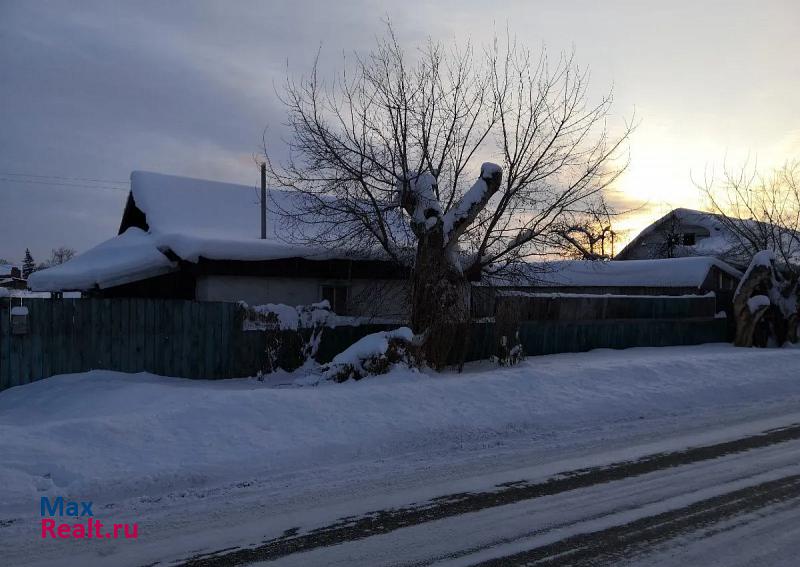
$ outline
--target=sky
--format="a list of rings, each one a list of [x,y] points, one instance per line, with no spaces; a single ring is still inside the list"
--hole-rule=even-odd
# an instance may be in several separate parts
[[[282,144],[285,116],[275,90],[288,75],[296,77],[308,71],[319,49],[322,65],[338,67],[343,53],[370,49],[390,18],[402,43],[410,48],[430,38],[483,44],[505,28],[531,48],[575,52],[577,62],[592,69],[590,92],[599,97],[613,86],[614,100],[609,123],[612,129],[634,114],[639,124],[629,143],[631,163],[616,187],[619,203],[645,205],[619,224],[631,234],[674,206],[703,206],[691,176],[749,160],[765,170],[800,155],[800,33],[800,4],[794,0],[550,1],[489,2],[274,1],[43,2],[36,0],[0,0],[0,257],[19,262],[28,247],[38,262],[47,259],[52,248],[64,246],[83,251],[118,233],[130,171],[138,169],[250,184],[259,182],[253,155],[258,153],[265,127],[269,144]]]

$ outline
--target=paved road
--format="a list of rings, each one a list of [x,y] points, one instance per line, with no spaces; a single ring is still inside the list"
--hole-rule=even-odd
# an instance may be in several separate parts
[[[567,471],[544,480],[508,482],[479,491],[451,494],[430,500],[342,519],[308,531],[289,525],[283,535],[246,548],[227,549],[186,559],[182,565],[203,567],[258,564],[289,565],[614,565],[627,562],[682,564],[687,553],[703,556],[704,542],[734,531],[738,542],[747,540],[751,532],[760,536],[748,549],[776,564],[783,557],[791,558],[788,541],[773,541],[768,549],[763,549],[763,530],[758,529],[764,518],[796,509],[800,495],[800,425],[794,424],[732,441],[646,456],[639,459]],[[800,529],[800,514],[787,520],[789,527]],[[718,549],[714,557],[724,561],[724,549]],[[735,558],[745,560],[748,554],[739,549]]]

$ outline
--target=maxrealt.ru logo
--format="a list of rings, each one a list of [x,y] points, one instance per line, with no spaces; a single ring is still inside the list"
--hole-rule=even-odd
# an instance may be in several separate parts
[[[41,532],[41,538],[68,539],[72,538],[81,539],[85,538],[114,539],[121,537],[128,539],[136,539],[138,535],[138,524],[116,523],[107,525],[95,519],[91,501],[70,501],[60,496],[53,499],[41,496],[40,511],[42,517]],[[70,523],[63,518],[77,518],[85,521]]]

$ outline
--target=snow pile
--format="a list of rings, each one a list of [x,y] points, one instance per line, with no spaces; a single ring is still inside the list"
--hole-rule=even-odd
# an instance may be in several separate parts
[[[34,291],[83,290],[111,287],[167,273],[175,269],[175,263],[169,260],[159,249],[148,233],[136,228],[129,228],[127,231],[77,256],[63,264],[32,273],[28,279],[28,285]]]
[[[411,351],[414,335],[410,328],[402,327],[395,330],[375,333],[365,336],[334,357],[332,361],[324,367],[322,375],[324,379],[342,382],[351,378],[358,380],[366,376],[386,373],[395,365],[402,363],[406,366],[416,367],[413,353]]]

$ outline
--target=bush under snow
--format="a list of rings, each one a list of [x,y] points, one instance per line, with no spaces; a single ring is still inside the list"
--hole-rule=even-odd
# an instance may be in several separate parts
[[[333,360],[323,368],[323,379],[343,382],[351,378],[358,380],[369,375],[385,374],[395,365],[401,364],[407,367],[416,367],[419,356],[415,353],[414,337],[413,332],[407,326],[395,330],[376,333],[365,336],[339,354],[335,356]]]

